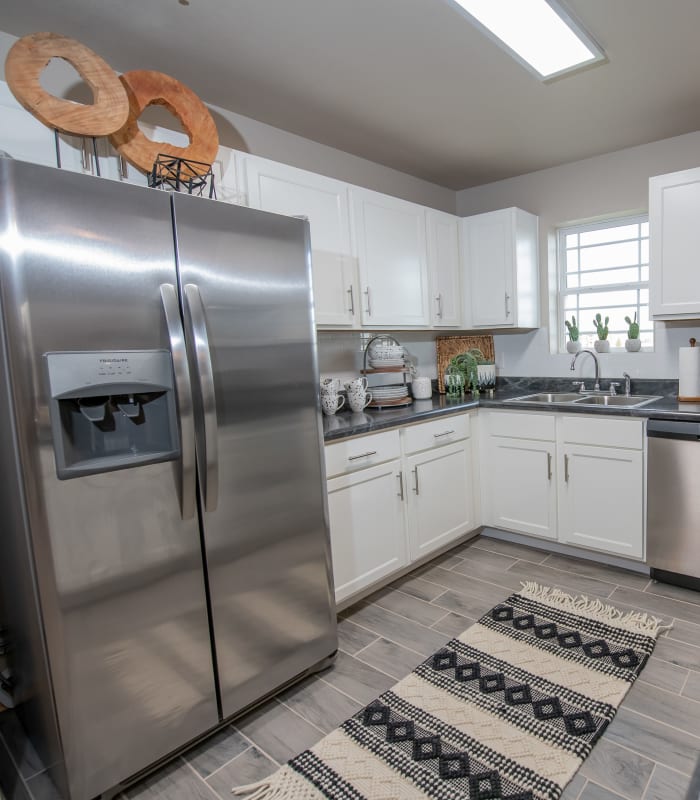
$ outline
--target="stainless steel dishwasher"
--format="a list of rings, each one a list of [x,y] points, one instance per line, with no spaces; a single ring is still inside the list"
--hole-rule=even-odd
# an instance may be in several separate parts
[[[698,482],[700,474],[700,422],[653,419],[647,420],[648,452],[648,471],[647,561],[651,569],[651,576],[658,580],[700,590],[700,488]]]

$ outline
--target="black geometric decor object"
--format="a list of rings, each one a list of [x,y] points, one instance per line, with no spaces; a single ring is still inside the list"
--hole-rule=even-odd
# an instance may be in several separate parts
[[[214,179],[211,164],[175,157],[165,154],[159,154],[148,177],[148,185],[152,188],[160,188],[173,191],[184,192],[192,195],[216,198]]]

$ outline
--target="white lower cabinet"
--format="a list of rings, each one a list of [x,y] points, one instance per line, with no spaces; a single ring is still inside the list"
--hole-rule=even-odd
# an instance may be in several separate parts
[[[481,410],[481,456],[484,523],[492,526],[633,559],[643,559],[645,537],[644,446],[643,421],[634,419]]]
[[[460,414],[408,427],[329,444],[325,447],[333,567],[337,602],[343,601],[475,528],[480,524],[474,489],[474,456],[471,427],[474,415]]]

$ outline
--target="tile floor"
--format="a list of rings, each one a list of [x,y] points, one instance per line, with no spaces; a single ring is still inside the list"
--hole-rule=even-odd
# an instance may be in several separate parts
[[[318,739],[404,675],[453,635],[457,634],[527,579],[610,600],[621,608],[646,610],[673,622],[674,628],[660,639],[653,657],[621,706],[617,716],[565,792],[563,800],[695,800],[700,797],[700,593],[653,582],[637,574],[482,536],[458,547],[340,614],[340,652],[333,667],[285,692],[122,794],[120,800],[218,800],[230,797],[231,787],[260,779]],[[8,800],[56,800],[58,795],[22,734],[12,713],[0,713],[0,783]]]

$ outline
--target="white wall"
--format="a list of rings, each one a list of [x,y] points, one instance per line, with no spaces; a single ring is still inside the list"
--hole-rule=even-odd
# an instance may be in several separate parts
[[[451,190],[282,130],[217,106],[209,106],[216,122],[221,144],[352,183],[371,189],[452,213],[455,209],[456,193]],[[47,71],[41,83],[55,95],[90,102],[83,86],[76,86],[76,74],[72,69],[53,61]],[[4,62],[7,53],[18,37],[0,31],[0,78],[4,79]],[[168,127],[168,114],[164,112],[165,116],[158,121]],[[180,79],[176,65],[174,61],[173,76]],[[137,69],[140,65],[128,65],[129,69]]]
[[[546,326],[553,315],[556,326],[556,299],[549,287],[548,276],[555,267],[553,243],[555,227],[583,220],[648,210],[648,178],[654,175],[700,166],[700,131],[652,143],[457,192],[457,214],[464,216],[515,205],[539,216],[540,232],[540,261],[542,320]],[[655,349],[654,353],[610,354],[600,356],[603,377],[615,377],[627,370],[633,377],[678,378],[678,347],[686,344],[690,335],[699,338],[700,325],[680,323],[657,323],[655,327]],[[530,376],[574,376],[569,370],[570,356],[550,353],[550,331],[544,328],[533,333],[498,335],[495,342],[500,374]],[[585,377],[592,374],[591,358],[579,361]],[[577,366],[577,378],[582,373]]]

